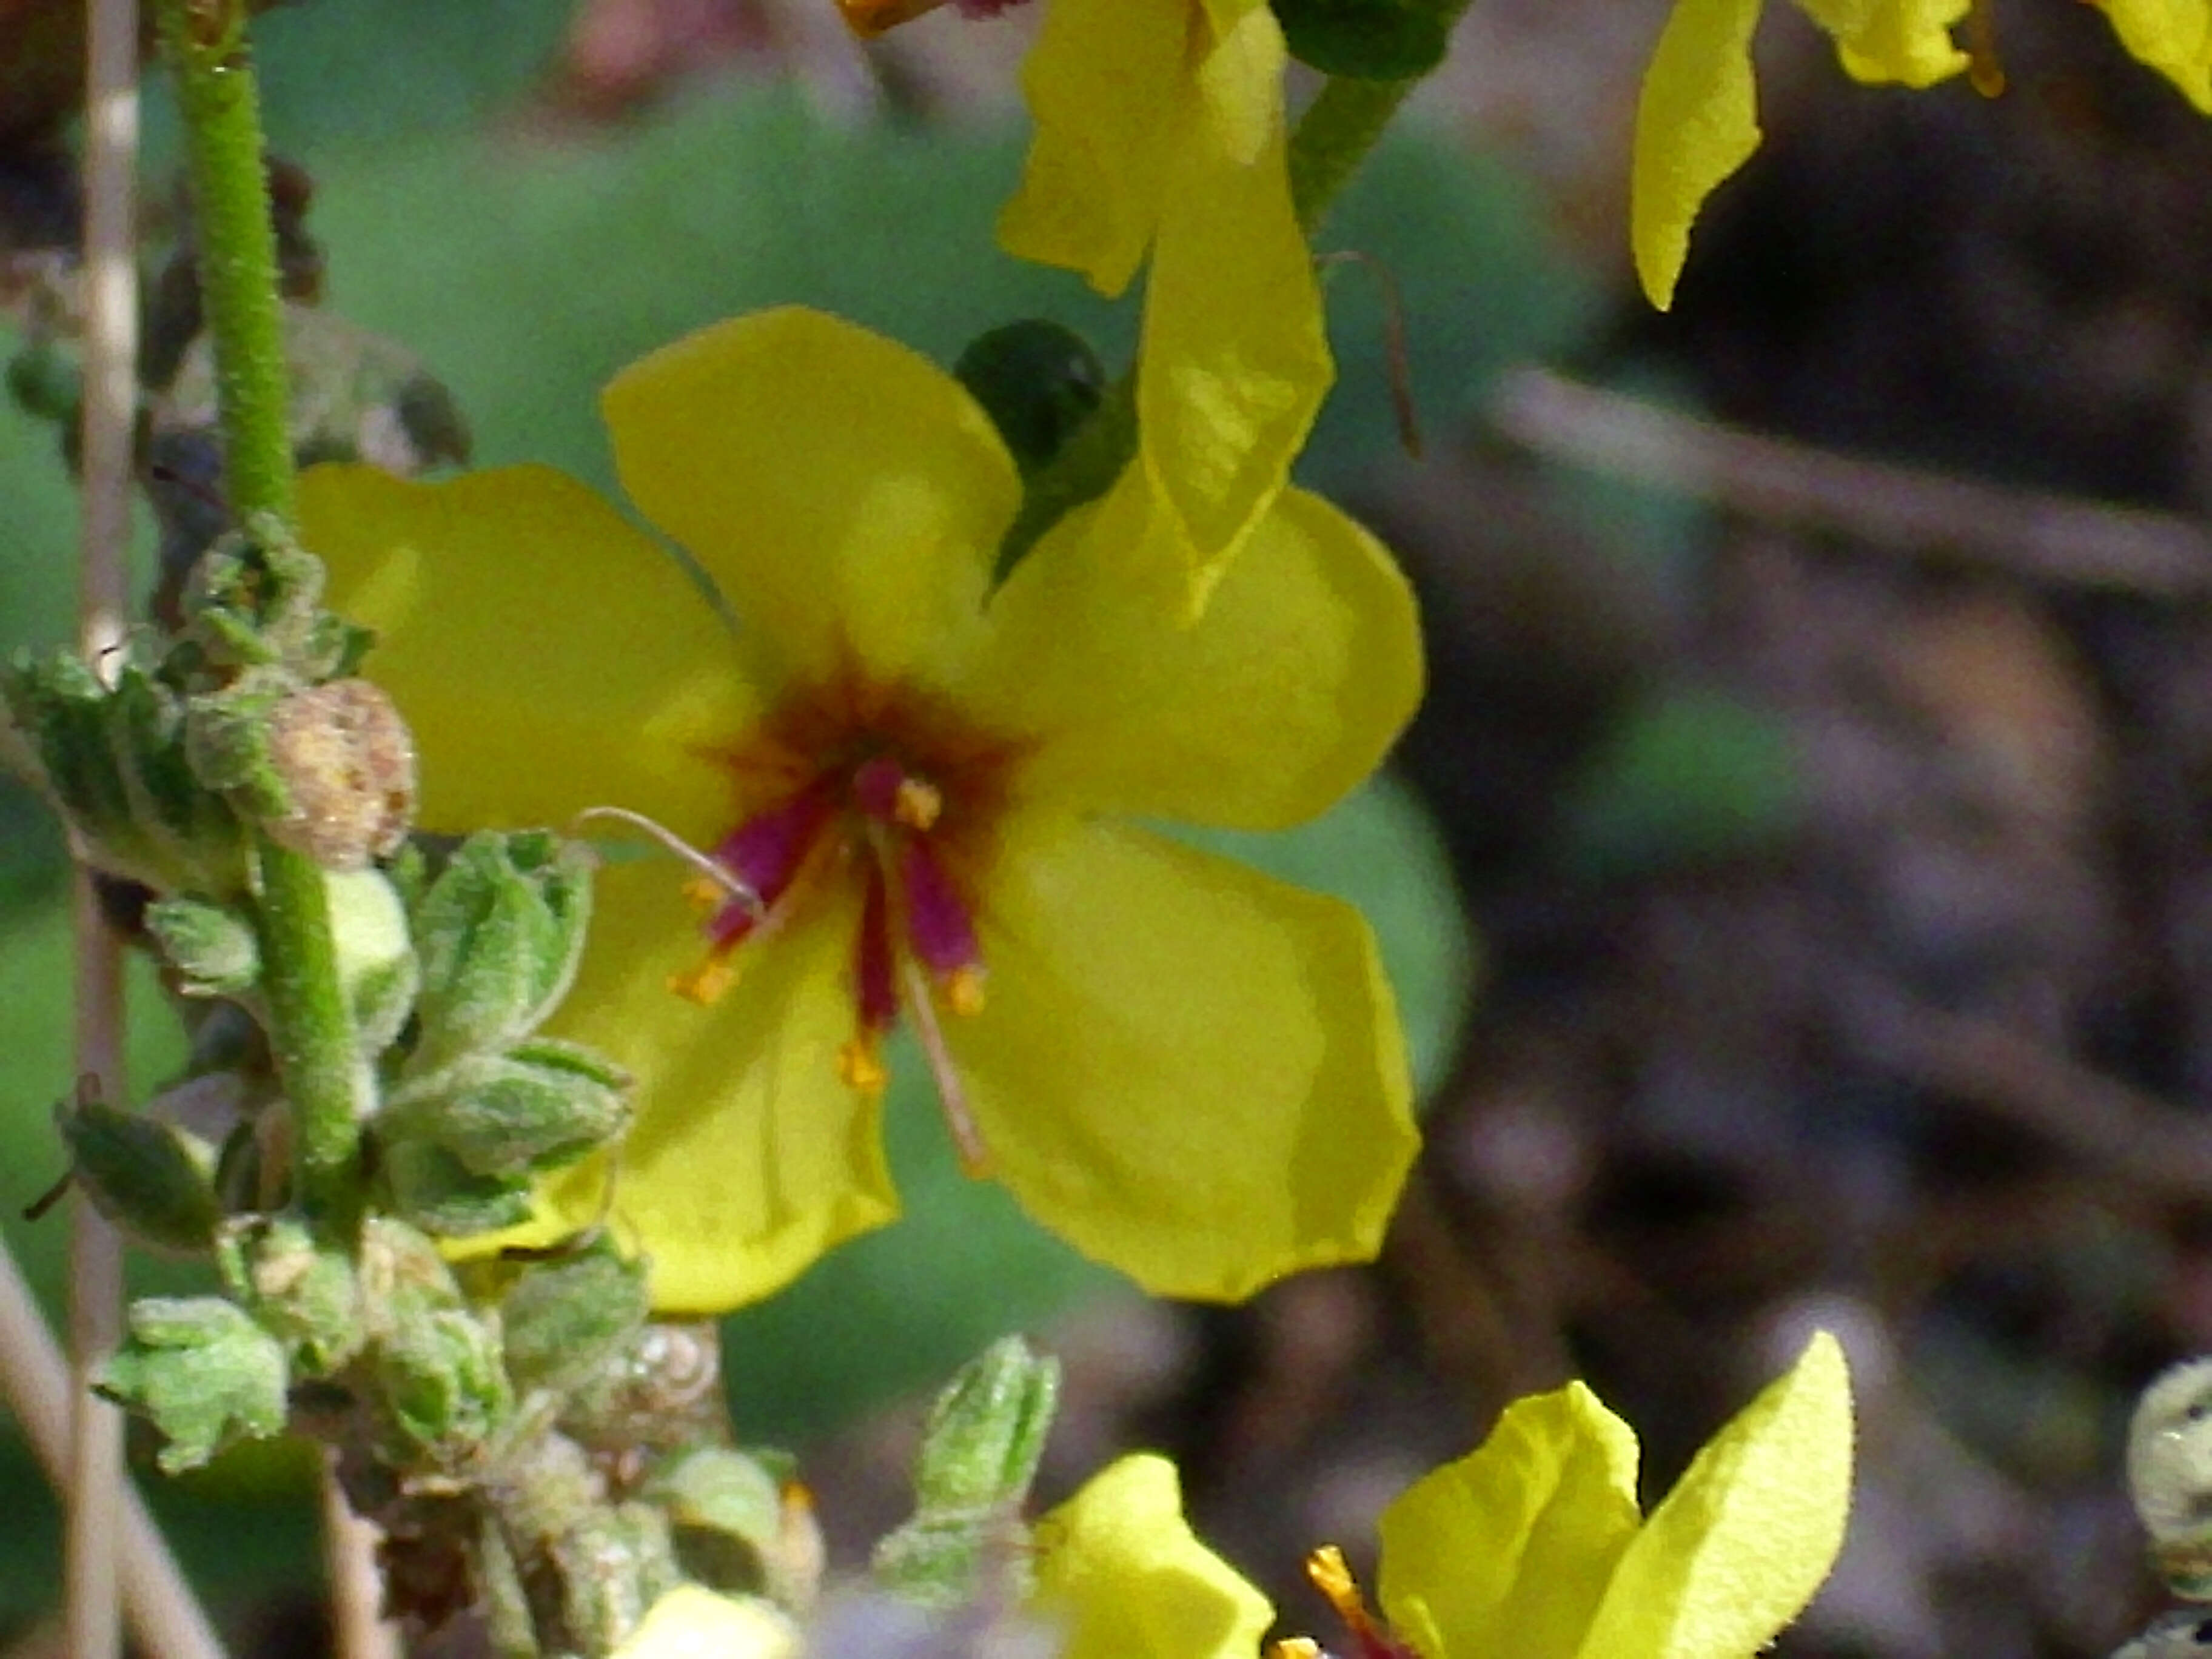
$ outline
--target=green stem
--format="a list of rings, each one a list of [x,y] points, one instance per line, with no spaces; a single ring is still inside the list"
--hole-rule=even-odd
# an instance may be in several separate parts
[[[1330,77],[1301,118],[1291,139],[1288,161],[1292,198],[1299,226],[1310,240],[1317,233],[1338,196],[1370,154],[1408,94],[1419,82],[1415,80],[1376,81],[1340,76]]]
[[[288,422],[289,384],[279,302],[277,257],[244,0],[157,0],[161,46],[174,73],[185,125],[204,315],[214,346],[229,505],[239,523],[250,523],[257,514],[272,514],[289,526],[295,513],[294,469]]]
[[[299,1200],[311,1219],[334,1237],[349,1234],[360,1209],[358,1164],[359,1125],[372,1084],[359,1054],[352,1016],[343,994],[322,869],[311,860],[262,837],[256,846],[260,890],[257,912],[264,961],[262,986],[273,1057],[294,1115]]]
[[[161,41],[176,78],[185,132],[204,309],[214,352],[229,506],[241,525],[293,525],[295,484],[276,250],[244,0],[157,0]],[[312,1218],[335,1235],[349,1231],[358,1214],[357,1140],[368,1086],[342,983],[322,871],[313,860],[256,834],[260,928],[270,1036],[276,1064],[295,1119],[300,1200]]]

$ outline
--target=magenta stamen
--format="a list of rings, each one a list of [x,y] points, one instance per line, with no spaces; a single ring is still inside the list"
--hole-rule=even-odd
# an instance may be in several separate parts
[[[881,823],[896,823],[901,788],[907,781],[907,775],[896,761],[886,756],[876,756],[860,763],[852,773],[850,789],[853,805],[862,814]]]
[[[981,953],[971,913],[933,849],[919,837],[904,840],[899,849],[899,872],[908,940],[915,954],[935,977],[980,966]]]
[[[879,866],[870,864],[855,952],[854,974],[855,994],[860,1025],[864,1035],[886,1031],[896,1020],[899,1005],[896,973],[896,949],[892,937],[887,885]]]
[[[773,907],[794,878],[835,808],[830,789],[817,782],[775,806],[747,820],[714,847],[714,857],[757,894],[763,906]]]

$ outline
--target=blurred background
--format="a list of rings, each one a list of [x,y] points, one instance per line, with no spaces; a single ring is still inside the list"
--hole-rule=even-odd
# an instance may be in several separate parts
[[[1042,1499],[1134,1444],[1177,1455],[1200,1530],[1279,1598],[1288,1628],[1333,1632],[1299,1566],[1325,1540],[1370,1564],[1373,1516],[1411,1478],[1472,1446],[1510,1397],[1583,1375],[1644,1434],[1648,1495],[1820,1325],[1843,1334],[1858,1370],[1863,1460],[1852,1537],[1827,1592],[1778,1650],[1803,1659],[2103,1655],[2160,1605],[2118,1480],[2118,1439],[2135,1392],[2166,1361],[2212,1346],[2212,126],[2114,46],[2094,7],[2017,0],[1996,13],[2005,95],[1856,88],[1808,23],[1780,7],[1760,35],[1765,150],[1708,210],[1674,312],[1650,313],[1626,276],[1627,130],[1660,0],[1477,0],[1449,64],[1328,227],[1331,319],[1343,370],[1304,470],[1386,533],[1425,592],[1433,684],[1389,776],[1317,826],[1237,850],[1364,905],[1381,933],[1425,1091],[1429,1148],[1380,1263],[1288,1282],[1237,1310],[1146,1303],[951,1171],[927,1092],[892,1103],[910,1216],[729,1325],[726,1366],[740,1433],[797,1449],[842,1559],[901,1517],[919,1397],[999,1331],[1036,1331],[1066,1357],[1070,1380]],[[1031,17],[935,15],[863,54],[821,0],[296,0],[261,24],[272,143],[310,176],[330,307],[418,353],[466,411],[481,463],[541,459],[610,483],[593,395],[613,368],[688,328],[752,306],[799,300],[840,310],[939,357],[1013,316],[1058,316],[1125,355],[1133,314],[988,248],[1024,142],[1015,77]],[[63,849],[34,799],[0,781],[0,1200],[9,1243],[52,1294],[64,1230],[15,1218],[60,1171],[49,1110],[70,1089]],[[186,1482],[147,1482],[242,1653],[322,1651],[309,1472],[283,1448],[241,1452]],[[68,636],[74,518],[52,427],[0,408],[0,647]],[[0,1638],[27,1656],[51,1642],[58,1522],[27,1453],[0,1440]],[[0,153],[0,259],[31,243],[53,198]],[[1425,454],[1407,455],[1395,422],[1386,287],[1398,294]],[[133,1043],[142,1096],[178,1058],[176,1033],[149,984]],[[173,125],[154,112],[148,211],[173,214]],[[27,64],[43,0],[0,3],[0,57]],[[43,95],[0,75],[0,106]]]

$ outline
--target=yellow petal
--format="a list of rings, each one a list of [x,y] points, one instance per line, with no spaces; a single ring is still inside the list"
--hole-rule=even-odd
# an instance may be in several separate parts
[[[1252,1659],[1273,1616],[1267,1599],[1192,1534],[1182,1515],[1176,1470],[1164,1457],[1144,1455],[1122,1458],[1091,1480],[1070,1501],[1039,1521],[1034,1530],[1037,1610],[1066,1623],[1063,1659]]]
[[[970,642],[995,549],[1019,501],[1018,477],[988,417],[949,375],[902,345],[815,311],[787,308],[751,314],[704,329],[629,366],[608,387],[602,401],[623,484],[642,513],[691,552],[724,592],[745,632],[794,677],[816,678],[854,662],[880,679],[929,673]]]
[[[1509,1645],[1515,1659],[1573,1659],[1639,1518],[1635,1493],[1638,1449],[1633,1432],[1579,1382],[1554,1392],[1516,1401],[1476,1452],[1424,1478],[1392,1504],[1380,1519],[1380,1597],[1389,1621],[1429,1659],[1483,1659]],[[1733,1659],[1717,1651],[1705,1659]]]
[[[1190,0],[1051,0],[1022,76],[1036,129],[1023,179],[1000,216],[998,236],[1007,251],[1021,258],[1082,272],[1102,294],[1117,295],[1129,283],[1157,229],[1178,116],[1188,93],[1188,46],[1192,20]]]
[[[1802,8],[1838,40],[1839,58],[1846,71],[1860,81],[1923,88],[1965,70],[1969,57],[1953,40],[1951,31],[1969,11],[1971,0],[1798,0]]]
[[[302,541],[329,566],[331,605],[382,636],[365,670],[392,695],[412,728],[422,765],[422,823],[436,830],[563,824],[586,805],[616,804],[651,815],[688,836],[710,836],[728,808],[728,784],[697,752],[726,738],[756,708],[727,629],[676,561],[584,485],[544,467],[504,468],[431,484],[407,483],[369,466],[312,469],[300,484]]]
[[[1164,556],[1190,579],[1192,608],[1200,605],[1285,481],[1334,374],[1310,252],[1296,220],[1289,190],[1281,90],[1287,55],[1273,15],[1263,5],[1250,7],[1200,62],[1193,97],[1182,111],[1147,283],[1138,368],[1139,454],[1120,487],[1146,496],[1146,550],[1131,550],[1132,563]]]
[[[614,1161],[588,1164],[548,1194],[551,1213],[569,1228],[586,1224],[602,1214],[609,1166],[616,1171],[612,1218],[619,1236],[650,1256],[653,1304],[665,1312],[722,1312],[776,1291],[835,1244],[894,1218],[897,1206],[880,1146],[878,1103],[846,1087],[838,1076],[837,1052],[854,1031],[849,969],[859,907],[848,893],[823,892],[782,932],[739,946],[735,982],[719,1001],[704,1009],[672,994],[666,981],[699,962],[703,946],[673,863],[655,859],[609,868],[599,874],[592,930],[576,986],[548,1030],[601,1048],[635,1075],[635,1125]]]
[[[716,1595],[696,1584],[684,1583],[661,1595],[634,1632],[617,1648],[613,1659],[789,1659],[799,1651],[799,1633],[788,1618],[766,1601]]]
[[[969,695],[1021,729],[1045,734],[1023,782],[1025,790],[1094,809],[1254,829],[1281,828],[1318,814],[1373,770],[1417,705],[1422,683],[1421,647],[1414,605],[1401,572],[1367,533],[1321,499],[1295,489],[1280,498],[1195,625],[1177,629],[1168,622],[1182,596],[1181,576],[1163,568],[1132,568],[1090,515],[1072,519],[1040,544],[991,603],[994,637]]]
[[[2103,8],[2124,47],[2139,61],[2166,76],[2199,111],[2212,115],[2212,6],[2204,0],[2103,0]]]
[[[981,1013],[947,1020],[946,1034],[997,1174],[1042,1224],[1158,1294],[1233,1301],[1300,1267],[1372,1258],[1417,1143],[1401,1034],[1367,926],[1352,908],[1133,829],[1028,814],[1009,824],[983,896],[981,940],[990,982]]]
[[[1677,0],[1644,75],[1635,127],[1632,193],[1632,240],[1637,266],[1646,295],[1662,311],[1669,307],[1686,255],[1690,229],[1707,196],[1749,158],[1759,141],[1750,45],[1762,0]]]
[[[1840,1547],[1850,1504],[1852,1424],[1848,1375],[1839,1345],[1824,1332],[1815,1335],[1794,1368],[1766,1389],[1710,1443],[1627,1548],[1579,1655],[1586,1659],[1747,1659],[1800,1612],[1825,1577]]]

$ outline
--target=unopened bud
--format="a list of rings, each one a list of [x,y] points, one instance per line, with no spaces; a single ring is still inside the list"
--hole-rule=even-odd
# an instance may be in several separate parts
[[[258,981],[260,967],[258,943],[252,921],[236,909],[195,899],[176,898],[156,902],[145,911],[146,926],[179,976],[178,988],[186,996],[234,996],[250,989]]]
[[[534,1212],[532,1180],[527,1176],[477,1175],[445,1148],[428,1141],[410,1140],[386,1144],[380,1162],[389,1208],[398,1218],[438,1238],[465,1238],[505,1230],[528,1222]]]
[[[380,1134],[389,1144],[421,1139],[444,1147],[471,1171],[487,1175],[518,1174],[562,1166],[614,1137],[628,1121],[629,1074],[582,1045],[542,1038],[501,1054],[468,1057],[394,1093],[380,1116]]]
[[[954,375],[984,409],[1025,477],[1053,462],[1075,432],[1097,411],[1108,381],[1100,359],[1087,341],[1064,325],[1048,319],[1023,319],[993,329],[968,344],[954,366]]]
[[[531,1034],[565,994],[574,975],[589,918],[592,860],[586,848],[544,832],[485,833],[469,836],[412,908],[422,974],[421,1036],[408,1066],[417,1075],[430,1073],[467,1054],[506,1049]]]
[[[1034,1354],[1018,1336],[1001,1340],[963,1369],[933,1406],[916,1463],[916,1513],[878,1545],[873,1563],[879,1581],[908,1599],[936,1607],[973,1601],[993,1571],[1020,1578],[1020,1510],[1034,1477],[1057,1402],[1060,1372],[1056,1360]]]
[[[472,1313],[453,1309],[420,1309],[395,1324],[376,1345],[372,1362],[386,1425],[405,1448],[443,1468],[456,1466],[484,1444],[506,1421],[514,1406],[495,1334]]]
[[[88,1100],[58,1109],[56,1121],[70,1155],[73,1178],[98,1211],[137,1243],[164,1250],[196,1255],[210,1248],[222,1213],[214,1185],[214,1152],[205,1142],[175,1126]]]
[[[643,1328],[651,1310],[643,1262],[624,1257],[605,1238],[567,1255],[527,1267],[501,1304],[506,1357],[510,1376],[519,1392],[538,1389],[564,1395],[605,1366]]]
[[[98,1385],[100,1393],[149,1418],[167,1441],[157,1458],[164,1471],[172,1474],[198,1467],[238,1440],[268,1437],[282,1432],[286,1422],[288,1368],[281,1345],[234,1303],[213,1297],[190,1298],[143,1298],[131,1305],[128,1339],[108,1363]]]
[[[343,1249],[320,1243],[298,1220],[281,1218],[255,1224],[239,1238],[236,1257],[243,1267],[244,1283],[239,1288],[263,1328],[283,1345],[306,1375],[320,1376],[336,1371],[359,1352],[366,1341],[364,1299],[355,1266]]]
[[[1453,26],[1465,6],[1452,0],[1274,0],[1274,9],[1291,55],[1323,73],[1363,80],[1401,82],[1427,75],[1441,64],[1448,51]]]
[[[324,871],[323,881],[337,961],[338,976],[356,1024],[357,1045],[366,1057],[380,1054],[397,1039],[414,1005],[419,975],[404,911],[394,890],[380,873],[374,870]]]

